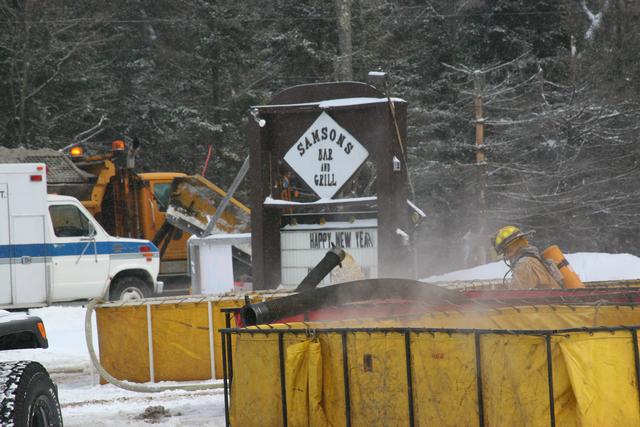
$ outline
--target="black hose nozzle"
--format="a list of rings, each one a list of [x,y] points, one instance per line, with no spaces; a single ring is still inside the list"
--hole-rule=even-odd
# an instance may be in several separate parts
[[[325,254],[323,258],[308,274],[295,289],[295,292],[302,292],[311,290],[316,288],[319,283],[338,265],[343,261],[346,255],[344,250],[340,246],[335,246]]]

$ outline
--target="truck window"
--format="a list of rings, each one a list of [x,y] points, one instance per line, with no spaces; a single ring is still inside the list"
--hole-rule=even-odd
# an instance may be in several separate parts
[[[153,187],[154,196],[157,202],[158,208],[160,212],[166,212],[169,204],[170,198],[170,193],[171,183],[156,183]]]
[[[86,217],[75,205],[55,205],[49,207],[49,210],[55,234],[58,237],[71,237],[90,236],[91,230],[88,219]]]

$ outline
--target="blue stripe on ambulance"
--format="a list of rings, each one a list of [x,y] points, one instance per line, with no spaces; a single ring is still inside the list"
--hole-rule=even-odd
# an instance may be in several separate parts
[[[49,243],[5,245],[0,245],[0,258],[19,258],[23,256],[38,257],[48,256],[49,257],[81,255],[79,254],[91,255],[97,252],[98,255],[133,254],[139,254],[141,246],[148,246],[151,248],[150,253],[158,253],[159,251],[155,245],[149,242],[142,243],[138,242],[106,241],[95,242],[95,250],[93,241],[85,242],[55,243]]]

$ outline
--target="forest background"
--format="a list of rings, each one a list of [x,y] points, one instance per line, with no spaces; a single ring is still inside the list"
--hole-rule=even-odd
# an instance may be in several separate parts
[[[634,0],[140,0],[136,1],[0,0],[0,146],[58,149],[87,136],[87,129],[100,130],[85,143],[94,149],[116,137],[137,138],[143,143],[138,162],[140,169],[200,172],[210,145],[214,152],[205,176],[224,188],[230,184],[249,150],[245,134],[249,106],[267,103],[273,94],[295,84],[341,80],[366,81],[368,71],[383,70],[389,74],[389,93],[409,102],[409,162],[416,202],[427,214],[417,243],[422,275],[480,263],[477,246],[487,247],[491,230],[512,223],[537,232],[535,242],[540,246],[556,243],[566,252],[589,251],[640,253],[640,147],[638,143],[640,84],[640,2]],[[477,164],[475,101],[482,99],[485,138],[482,148],[487,161]],[[241,196],[249,190],[245,182]]]

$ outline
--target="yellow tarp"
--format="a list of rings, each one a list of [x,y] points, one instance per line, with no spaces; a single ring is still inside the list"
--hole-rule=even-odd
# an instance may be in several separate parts
[[[409,329],[409,342],[413,413],[416,426],[474,426],[479,424],[478,383],[482,386],[482,407],[485,426],[549,426],[551,421],[546,334],[484,332],[479,335],[480,373],[476,366],[476,335],[471,331],[457,332],[419,331]],[[369,321],[270,325],[282,334],[288,426],[342,426],[346,424],[346,405],[341,332],[321,329],[353,327],[476,328],[543,330],[600,326],[640,325],[640,310],[623,307],[524,307],[466,313],[451,313],[375,322]],[[552,372],[554,415],[556,426],[640,426],[640,410],[632,334],[626,330],[619,331],[551,333],[549,343]],[[407,329],[380,331],[346,331],[347,371],[351,426],[358,427],[409,425],[410,408],[405,337]],[[282,426],[283,420],[278,333],[264,333],[258,328],[238,334],[231,402],[231,421],[233,426]],[[305,333],[286,332],[290,328],[310,331]]]
[[[545,305],[543,306],[529,306],[502,308],[483,308],[471,311],[439,312],[388,321],[389,325],[395,325],[437,328],[509,329],[563,329],[581,327],[615,326],[640,324],[640,309],[626,306],[557,306]],[[376,325],[387,324],[387,322],[361,322],[357,324]]]
[[[156,381],[176,381],[205,380],[211,378],[210,340],[208,308],[208,301],[150,304],[155,378]],[[146,305],[105,305],[96,308],[96,316],[101,363],[110,374],[119,379],[135,382],[146,382],[150,380],[148,334]],[[220,329],[225,328],[225,315],[221,310],[225,308],[242,307],[246,302],[241,298],[222,298],[211,302],[213,326],[213,341],[215,378],[222,379],[223,373]],[[250,299],[255,302],[265,299],[260,295],[254,295]],[[231,328],[236,326],[232,315]]]
[[[318,341],[305,341],[300,343],[289,346],[286,355],[286,389],[288,406],[287,410],[289,425],[293,426],[326,427],[330,425],[322,407],[323,377],[321,347]]]
[[[450,416],[452,410],[460,414],[467,414],[468,419],[477,419],[477,397],[474,340],[474,335],[450,334],[411,334],[411,341],[413,376],[420,376],[421,381],[413,381],[414,401],[414,412],[419,425],[432,426],[439,426],[446,425],[446,421]],[[426,372],[430,375],[420,375]]]
[[[242,405],[230,405],[230,417],[235,420],[234,426],[283,426],[282,416],[279,353],[278,339],[275,335],[267,336],[260,334],[252,335],[242,336],[243,345],[239,348],[237,346],[234,360],[242,361],[247,360],[253,360],[250,364],[244,365],[234,371],[232,390],[232,395],[235,399],[243,401]],[[245,398],[240,397],[241,393],[246,393]]]
[[[640,426],[640,411],[633,350],[630,332],[616,332],[615,334],[599,333],[591,335],[586,333],[574,334],[570,338],[560,341],[560,347],[577,406],[576,425],[597,427],[610,425],[625,426]]]

